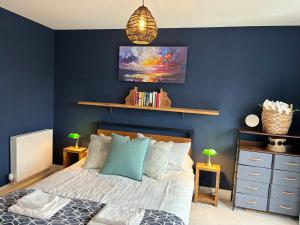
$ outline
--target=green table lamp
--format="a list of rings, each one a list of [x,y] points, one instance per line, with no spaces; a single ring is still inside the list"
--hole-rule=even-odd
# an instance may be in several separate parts
[[[79,142],[79,138],[80,140],[81,135],[77,133],[71,133],[67,136],[71,139],[72,139],[76,140],[76,143],[75,148],[79,148],[78,144]]]
[[[219,153],[215,152],[217,151],[213,149],[203,149],[202,154],[206,155],[207,157],[208,155],[208,166],[212,166],[210,158],[215,156]]]

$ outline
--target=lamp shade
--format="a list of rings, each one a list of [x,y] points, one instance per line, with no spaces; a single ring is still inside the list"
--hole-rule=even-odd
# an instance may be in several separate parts
[[[203,154],[207,156],[211,156],[212,157],[217,155],[218,153],[217,154],[216,150],[212,149],[205,149],[202,151],[202,155]]]
[[[143,5],[142,5],[132,14],[127,23],[126,30],[127,35],[130,41],[136,44],[146,45],[154,41],[157,36],[158,31],[155,20],[148,8]]]
[[[70,133],[68,136],[69,138],[74,139],[79,139],[81,137],[80,134],[76,133]]]

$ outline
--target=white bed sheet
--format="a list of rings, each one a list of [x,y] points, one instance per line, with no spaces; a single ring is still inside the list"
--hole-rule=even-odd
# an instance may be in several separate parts
[[[31,186],[32,189],[37,189],[67,197],[86,199],[118,206],[125,206],[131,208],[156,209],[172,213],[180,217],[187,225],[188,222],[192,198],[194,186],[194,176],[192,172],[174,172],[166,174],[161,180],[157,180],[144,176],[142,182],[132,180],[124,177],[100,174],[97,170],[88,170],[81,167],[85,159],[84,159],[70,167],[58,172]]]

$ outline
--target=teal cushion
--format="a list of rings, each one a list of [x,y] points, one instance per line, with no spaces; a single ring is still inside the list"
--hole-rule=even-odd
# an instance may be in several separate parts
[[[117,175],[127,177],[136,180],[141,181],[143,173],[144,165],[144,161],[147,149],[150,139],[148,138],[130,140],[130,138],[121,136],[116,134],[112,134],[112,143],[110,151],[109,151],[107,159],[101,171],[102,174]]]

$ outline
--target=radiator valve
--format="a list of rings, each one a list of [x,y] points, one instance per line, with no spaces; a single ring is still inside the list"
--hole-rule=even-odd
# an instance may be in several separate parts
[[[11,184],[12,184],[14,179],[14,175],[11,173],[9,173],[8,178]]]

